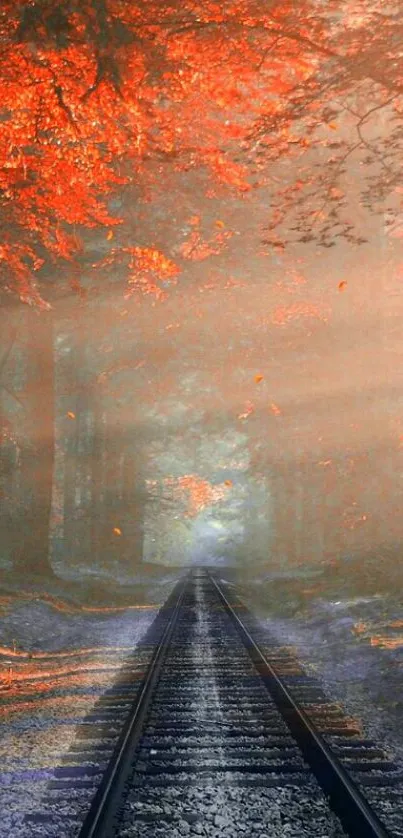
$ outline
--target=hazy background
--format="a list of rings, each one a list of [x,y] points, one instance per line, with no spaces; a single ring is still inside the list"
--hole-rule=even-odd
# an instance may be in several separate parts
[[[276,57],[266,61],[266,51],[253,79],[241,74],[236,96],[233,91],[239,73],[249,71],[246,40],[233,66],[217,67],[213,36],[194,25],[205,55],[203,67],[194,46],[168,41],[165,58],[180,76],[183,61],[205,79],[182,100],[177,87],[162,90],[151,130],[162,131],[164,109],[172,113],[171,127],[203,147],[220,130],[228,167],[237,145],[235,129],[256,118],[255,133],[238,145],[240,158],[246,154],[247,189],[236,166],[226,180],[216,161],[213,176],[206,163],[176,163],[176,151],[145,155],[140,170],[109,198],[108,208],[123,221],[117,229],[100,225],[79,230],[82,242],[76,293],[47,265],[40,290],[52,300],[51,310],[38,310],[8,295],[2,313],[0,344],[1,458],[1,571],[4,585],[74,586],[92,596],[99,581],[106,596],[136,595],[136,588],[170,568],[204,564],[230,568],[235,577],[289,583],[327,595],[340,587],[350,596],[394,590],[401,581],[403,442],[401,294],[403,263],[399,143],[399,71],[388,46],[390,33],[398,57],[401,32],[391,7],[375,40],[368,23],[381,14],[376,3],[331,11],[319,21],[353,70],[339,74],[301,44],[275,41]],[[157,284],[128,276],[128,264],[114,257],[128,245],[159,250],[180,266],[177,275],[160,274]],[[276,5],[277,26],[303,26],[297,13]],[[150,83],[169,84],[148,54]],[[295,89],[285,85],[284,61],[291,60]],[[383,77],[373,63],[374,49],[384,51]],[[357,63],[357,44],[361,39],[367,59]],[[300,205],[298,194],[308,183],[308,199]],[[310,3],[301,10],[313,26]],[[52,18],[45,47],[51,52]],[[273,136],[279,145],[278,155],[269,148]],[[268,107],[277,95],[278,109]],[[312,106],[312,89],[320,102]],[[63,55],[62,39],[55,54]]]

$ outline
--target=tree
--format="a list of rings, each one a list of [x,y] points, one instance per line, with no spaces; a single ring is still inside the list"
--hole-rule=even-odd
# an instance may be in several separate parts
[[[0,468],[2,487],[2,507],[4,527],[2,538],[3,557],[15,567],[23,567],[25,571],[51,572],[48,560],[48,528],[51,504],[53,472],[53,438],[54,416],[53,381],[53,353],[47,350],[53,339],[53,323],[51,312],[41,313],[34,309],[17,310],[9,305],[4,321],[6,327],[2,336],[5,340],[1,362],[0,395]]]
[[[0,113],[2,136],[0,148],[1,178],[1,260],[6,273],[2,283],[16,288],[22,299],[44,306],[39,290],[41,271],[50,259],[66,264],[71,281],[78,282],[72,261],[80,256],[82,229],[106,226],[111,229],[122,220],[112,216],[106,205],[113,190],[131,181],[143,188],[157,176],[149,161],[181,171],[203,166],[218,187],[224,185],[243,194],[259,183],[269,191],[273,208],[266,241],[281,248],[285,243],[275,232],[287,218],[294,217],[294,237],[302,242],[314,239],[329,247],[339,235],[355,243],[363,238],[346,216],[346,191],[377,212],[387,207],[393,221],[397,215],[402,177],[399,164],[403,130],[401,125],[403,78],[399,54],[403,32],[397,8],[384,12],[379,1],[325,4],[318,0],[305,0],[297,6],[283,2],[264,7],[252,0],[218,5],[210,0],[200,6],[184,2],[178,9],[161,3],[123,0],[65,0],[62,6],[54,0],[22,0],[3,3]],[[129,230],[124,243],[112,248],[114,259],[131,253],[132,283],[150,269],[159,277],[160,260],[142,251]],[[362,164],[367,173],[357,188],[349,182],[348,160]],[[277,186],[272,164],[293,163],[287,183]],[[379,119],[383,119],[384,133],[379,136]]]
[[[5,0],[0,13],[1,54],[0,80],[0,288],[41,311],[40,343],[41,351],[31,368],[32,384],[42,376],[46,382],[46,494],[34,501],[28,516],[39,514],[36,501],[47,515],[53,444],[50,427],[53,406],[51,306],[61,281],[84,293],[86,272],[98,279],[104,269],[120,277],[119,265],[124,265],[124,292],[163,295],[165,286],[175,282],[185,261],[202,261],[232,245],[232,233],[218,218],[213,235],[206,239],[201,230],[202,198],[217,199],[230,193],[244,202],[255,187],[267,195],[264,244],[280,251],[292,241],[333,246],[338,238],[357,245],[365,238],[355,219],[357,208],[383,213],[394,235],[401,235],[397,223],[403,180],[401,168],[403,74],[399,58],[403,35],[398,5],[385,8],[379,0],[324,3],[320,0],[263,4],[248,0],[220,4],[184,2],[178,8],[152,0],[63,0]],[[118,190],[138,200],[158,202],[171,174],[183,177],[201,171],[200,188],[185,236],[174,229],[167,250],[158,227],[149,241],[130,220],[124,206],[119,216],[113,202]],[[32,458],[28,463],[27,487],[37,482]],[[40,431],[32,420],[30,430],[35,448]]]
[[[36,311],[26,310],[24,314],[26,334],[28,338],[26,347],[27,355],[27,376],[24,396],[26,408],[25,438],[21,446],[21,476],[23,499],[19,536],[14,552],[13,559],[14,566],[28,572],[49,574],[49,522],[51,506],[54,458],[54,398],[53,394],[54,362],[53,352],[47,351],[53,340],[53,321],[49,312],[44,312],[42,316]]]

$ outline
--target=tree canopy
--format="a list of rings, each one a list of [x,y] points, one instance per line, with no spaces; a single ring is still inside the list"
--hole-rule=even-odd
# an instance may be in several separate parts
[[[252,0],[225,3],[184,1],[181,5],[139,0],[66,0],[4,1],[0,15],[1,58],[0,73],[0,258],[2,286],[30,304],[46,307],[46,267],[54,263],[73,286],[79,286],[80,260],[86,241],[85,229],[105,229],[110,250],[98,266],[124,261],[131,289],[156,292],[159,279],[175,278],[181,267],[169,254],[136,241],[136,235],[111,208],[110,200],[116,190],[132,183],[143,193],[165,167],[181,172],[203,167],[212,190],[230,189],[243,196],[253,188],[267,189],[268,207],[264,243],[282,250],[290,241],[315,242],[330,248],[339,236],[355,244],[366,240],[353,214],[356,205],[384,214],[395,235],[403,185],[401,169],[403,68],[401,60],[403,29],[397,3],[303,1],[262,4]],[[200,243],[196,229],[179,258],[194,258]],[[352,183],[349,166],[351,160],[363,170],[360,180]],[[225,234],[217,232],[215,248],[225,245]]]

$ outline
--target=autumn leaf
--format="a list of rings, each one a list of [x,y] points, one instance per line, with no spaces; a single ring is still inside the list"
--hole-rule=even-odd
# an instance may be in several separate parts
[[[33,276],[44,257],[72,261],[81,247],[74,228],[102,229],[102,236],[112,243],[114,226],[126,223],[123,201],[121,219],[107,210],[118,186],[130,183],[151,202],[156,197],[155,168],[163,159],[172,159],[177,173],[202,168],[210,177],[204,195],[212,199],[226,189],[241,196],[259,186],[270,161],[303,157],[305,150],[318,144],[313,128],[316,123],[336,132],[338,111],[334,106],[334,55],[344,64],[338,38],[356,26],[359,16],[344,9],[336,25],[332,15],[311,16],[311,3],[303,4],[292,24],[287,22],[292,4],[280,4],[270,22],[266,11],[252,0],[222,8],[217,2],[185,3],[175,23],[177,36],[171,38],[173,21],[169,6],[162,14],[158,4],[151,4],[147,16],[139,12],[143,4],[101,3],[109,10],[100,13],[97,4],[68,3],[54,32],[60,3],[2,0],[8,25],[2,35],[2,59],[0,71],[0,184],[7,222],[0,255],[21,299],[31,305],[42,306]],[[163,299],[164,293],[157,282],[171,285],[175,280],[164,275],[167,268],[145,248],[120,249],[130,260],[127,299],[137,291]],[[337,202],[343,195],[306,156],[308,165],[289,190],[299,192],[299,208],[308,227],[315,216],[305,209],[318,184],[323,196]],[[390,89],[397,85],[399,64],[394,43],[392,15],[385,25],[385,45],[379,40],[379,56],[384,56]],[[353,63],[378,21],[377,3],[364,19],[347,49]],[[213,252],[208,243],[190,241],[189,258],[200,259],[220,253],[226,241],[213,241]],[[284,220],[294,205],[283,185],[273,197]],[[345,90],[367,77],[358,62]],[[398,164],[386,179],[387,191],[398,190]],[[267,243],[280,254],[286,245],[277,234]],[[191,215],[187,221],[193,235],[200,229],[200,215]],[[329,159],[339,173],[346,151],[342,150]],[[213,217],[216,234],[225,236],[226,223]],[[379,106],[378,93],[370,92],[371,104],[368,115]],[[152,65],[160,51],[163,68],[159,74]],[[300,98],[306,82],[309,93],[305,109]],[[290,38],[285,54],[282,36],[273,39],[276,32]],[[246,37],[250,27],[260,37]],[[343,144],[328,140],[327,145],[337,148]],[[217,72],[217,55],[225,72]],[[152,231],[156,242],[162,231]],[[154,38],[156,53],[148,47]],[[398,100],[392,106],[400,116]],[[318,55],[324,59],[319,70]],[[187,212],[197,212],[195,204]]]
[[[224,483],[224,485],[228,487],[232,487],[233,486],[233,482],[230,480],[225,480]]]
[[[115,527],[114,526],[113,531],[114,534],[119,536],[122,535],[122,532],[120,528],[119,527]]]
[[[221,232],[217,231],[209,241],[204,241],[199,232],[195,230],[191,234],[187,240],[180,246],[179,251],[184,258],[196,261],[201,261],[212,255],[216,255],[221,253],[227,245],[233,234],[229,231]]]
[[[392,238],[403,238],[403,226],[399,225],[392,228],[388,231],[389,236]]]
[[[347,285],[347,281],[343,280],[339,282],[338,287],[339,291],[343,291],[344,289]]]
[[[271,318],[271,322],[279,326],[284,326],[289,322],[303,318],[315,318],[324,322],[328,322],[328,315],[330,312],[322,303],[316,304],[312,302],[299,301],[290,305],[280,306],[275,309]]]
[[[263,379],[264,378],[263,375],[259,374],[256,374],[254,378],[254,379],[256,383],[260,383]]]
[[[71,411],[68,411],[66,415],[68,415],[66,416],[72,419],[75,419],[76,417],[75,413]]]
[[[252,402],[248,401],[246,403],[244,412],[243,412],[238,415],[238,419],[246,419],[254,412],[255,408]]]
[[[182,475],[184,476],[174,478],[170,477],[163,480],[166,487],[170,487],[174,497],[185,500],[187,507],[186,517],[194,517],[206,507],[222,501],[225,497],[225,491],[222,484],[217,485],[213,485],[197,475]]]

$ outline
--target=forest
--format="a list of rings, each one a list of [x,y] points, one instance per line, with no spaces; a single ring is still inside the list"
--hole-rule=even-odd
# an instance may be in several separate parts
[[[38,577],[45,588],[55,576],[77,582],[90,578],[133,584],[142,566],[219,563],[285,570],[321,565],[337,572],[343,561],[358,562],[357,585],[379,573],[394,581],[401,536],[403,421],[399,365],[401,358],[403,75],[403,23],[398,3],[375,0],[309,0],[263,3],[252,0],[185,0],[180,4],[155,0],[3,0],[0,12],[0,565],[3,578],[23,580]]]

